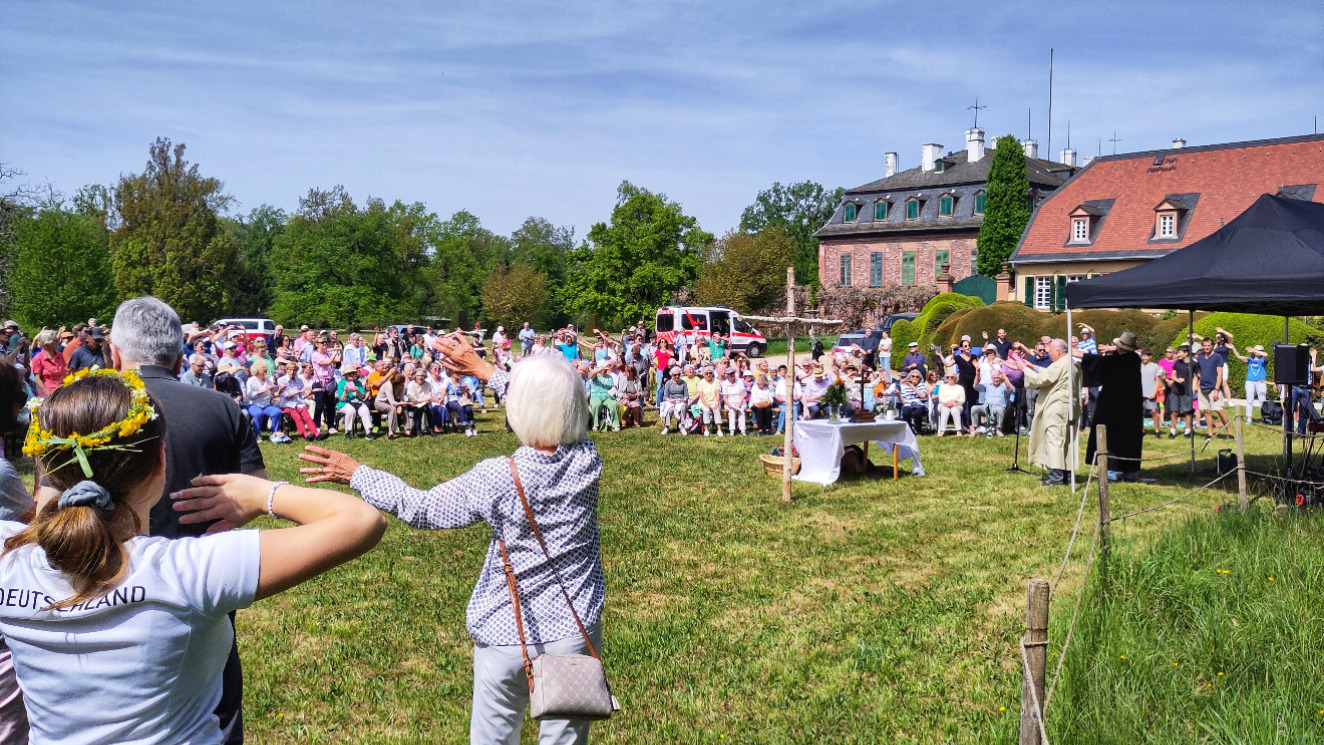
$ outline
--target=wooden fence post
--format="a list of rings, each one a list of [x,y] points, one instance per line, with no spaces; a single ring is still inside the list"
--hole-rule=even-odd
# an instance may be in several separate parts
[[[1248,508],[1248,494],[1246,476],[1244,440],[1243,435],[1243,420],[1245,412],[1243,408],[1236,413],[1235,427],[1234,431],[1238,473],[1239,507],[1244,513]]]
[[[1097,474],[1099,485],[1099,516],[1100,548],[1103,561],[1103,567],[1102,571],[1106,572],[1107,561],[1109,557],[1110,520],[1109,489],[1108,469],[1109,463],[1108,457],[1106,425],[1096,425],[1096,452]]]
[[[786,381],[786,409],[783,452],[782,502],[789,504],[792,500],[793,455],[794,449],[793,438],[795,406],[793,394],[796,379],[794,329],[794,322],[789,320],[786,324],[787,361],[788,377]],[[793,266],[787,268],[787,285],[786,306],[788,319],[795,316],[794,284],[795,278]]]
[[[1042,717],[1045,692],[1045,674],[1047,654],[1050,590],[1048,581],[1036,577],[1028,582],[1024,644],[1029,665],[1029,676],[1023,678],[1019,745],[1042,745],[1038,722]]]

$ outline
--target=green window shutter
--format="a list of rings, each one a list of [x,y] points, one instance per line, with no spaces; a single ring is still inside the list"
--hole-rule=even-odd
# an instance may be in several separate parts
[[[904,251],[902,255],[902,284],[906,286],[913,286],[915,283],[915,251]]]
[[[983,214],[985,210],[986,198],[986,194],[982,193],[976,195],[975,206],[974,212],[978,214]]]
[[[1065,292],[1067,280],[1065,275],[1058,275],[1053,278],[1053,292],[1052,307],[1054,311],[1061,311],[1065,309],[1066,305]]]
[[[1033,308],[1035,305],[1035,277],[1028,276],[1024,278],[1024,284],[1023,303],[1027,306]]]
[[[919,217],[919,200],[909,200],[906,205],[906,215],[907,219],[915,219]]]
[[[845,211],[844,222],[851,222],[855,221],[857,208],[855,204],[847,204],[845,207]]]
[[[949,250],[944,249],[935,251],[935,278],[942,275],[943,272],[942,267],[950,262],[950,254]]]
[[[954,199],[950,196],[944,196],[940,198],[940,216],[952,216],[954,209]]]
[[[875,203],[875,208],[874,217],[875,221],[882,221],[886,219],[888,203],[884,201],[879,201]]]

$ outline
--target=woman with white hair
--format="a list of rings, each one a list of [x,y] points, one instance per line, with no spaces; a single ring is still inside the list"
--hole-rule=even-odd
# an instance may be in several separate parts
[[[264,422],[268,424],[273,443],[280,443],[279,430],[283,410],[277,406],[279,386],[268,374],[268,363],[264,360],[258,359],[251,363],[250,376],[244,384],[244,403],[251,418],[257,438],[260,442]]]
[[[588,411],[579,376],[561,355],[533,355],[514,365],[509,374],[484,361],[456,334],[437,341],[439,356],[451,371],[474,376],[508,397],[507,420],[522,444],[512,456],[484,459],[468,472],[425,491],[412,488],[394,475],[360,464],[343,454],[309,446],[301,458],[318,467],[302,469],[311,482],[331,481],[351,486],[370,504],[420,529],[457,529],[485,521],[492,527],[493,537],[467,609],[467,629],[475,641],[471,743],[517,745],[529,691],[522,643],[527,643],[529,657],[541,654],[600,654],[604,587],[597,513],[601,459],[586,433]],[[588,720],[542,720],[539,742],[586,743]],[[504,568],[503,550],[513,568],[523,621],[518,622]],[[520,500],[525,497],[547,548],[544,552]]]

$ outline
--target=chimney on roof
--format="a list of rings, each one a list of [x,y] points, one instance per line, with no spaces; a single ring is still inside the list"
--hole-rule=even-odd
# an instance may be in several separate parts
[[[943,145],[930,143],[922,145],[922,170],[925,172],[933,172],[936,168],[936,162],[942,157],[943,151]]]
[[[1176,138],[1172,140],[1172,149],[1180,149],[1186,147],[1186,140],[1182,138]]]
[[[1038,158],[1038,144],[1036,140],[1030,139],[1022,142],[1024,153],[1026,158]]]
[[[1071,167],[1075,167],[1077,163],[1077,151],[1070,148],[1068,148],[1061,151],[1060,163],[1061,163]]]
[[[1084,161],[1083,159],[1082,167],[1087,166],[1096,159],[1096,156],[1085,156]]]
[[[885,152],[885,170],[884,177],[890,177],[896,174],[898,169],[898,154],[895,152]]]
[[[977,162],[983,158],[985,153],[985,135],[984,130],[978,128],[974,128],[966,131],[967,162],[972,163]]]

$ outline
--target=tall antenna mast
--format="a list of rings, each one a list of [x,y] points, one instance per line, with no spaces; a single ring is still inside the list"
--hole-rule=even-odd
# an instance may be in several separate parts
[[[1068,122],[1067,133],[1067,149],[1071,149],[1071,121],[1069,118]]]
[[[1118,138],[1115,130],[1114,129],[1113,136],[1109,141],[1113,144],[1112,154],[1116,156],[1117,149],[1116,147],[1118,142],[1122,141],[1122,138]]]
[[[1048,127],[1046,147],[1048,160],[1052,160],[1052,148],[1051,144],[1052,122],[1053,84],[1053,71],[1054,49],[1050,48],[1049,92],[1048,105]]]
[[[1027,108],[1027,140],[1033,139],[1032,136],[1032,109]]]
[[[966,108],[974,111],[974,128],[978,129],[978,119],[979,111],[988,107],[985,105],[981,106],[977,95],[974,105]]]

